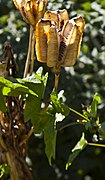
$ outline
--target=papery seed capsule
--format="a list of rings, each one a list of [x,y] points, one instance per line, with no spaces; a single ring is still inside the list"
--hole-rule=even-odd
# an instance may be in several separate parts
[[[67,47],[68,45],[67,51],[65,56],[63,65],[62,66],[68,67],[73,66],[76,62],[77,57],[79,53],[80,49],[81,42],[82,38],[82,34],[84,27],[85,24],[83,19],[82,17],[78,17],[76,18],[75,18],[71,20],[69,20],[69,23],[65,25],[64,29],[63,27],[63,33],[62,33],[66,38],[67,36],[68,41],[67,39]],[[71,25],[71,29],[70,31],[70,27]],[[68,32],[67,30],[68,28]]]
[[[65,21],[65,23],[62,29],[62,33],[61,31],[62,36],[64,36],[67,40],[68,38],[68,37],[70,34],[74,25],[75,25],[75,22],[72,20],[69,20]]]
[[[21,5],[21,2],[24,0],[13,0],[14,3],[17,9],[19,9]]]
[[[56,66],[57,60],[58,60],[59,50],[59,46],[60,40],[58,35],[57,30],[55,26],[51,26],[47,34],[47,43],[48,47],[47,52],[47,65],[48,67],[52,67]]]
[[[20,12],[22,16],[25,21],[33,26],[35,26],[39,19],[41,19],[43,17],[47,2],[47,0],[13,0],[14,3],[16,7]]]
[[[79,32],[80,40],[78,47],[78,55],[79,55],[81,44],[82,39],[83,31],[85,24],[85,22],[82,16],[78,16],[80,17],[74,18],[73,19],[78,27],[78,29],[80,33]]]
[[[77,57],[78,53],[78,48],[80,40],[80,38],[77,26],[76,25],[73,27],[73,31],[70,33],[72,33],[68,44],[67,52],[65,56],[65,60],[64,61],[63,66],[68,67],[73,66],[76,62]]]
[[[45,19],[48,19],[55,22],[58,28],[61,29],[64,24],[65,21],[68,20],[69,20],[68,14],[67,10],[63,9],[64,10],[52,11],[46,11],[46,12],[44,16]]]
[[[41,62],[47,62],[47,37],[46,32],[45,30],[50,28],[50,22],[51,21],[42,19],[37,23],[36,28],[36,35],[35,33],[36,39],[36,50],[37,60]]]
[[[35,23],[35,18],[33,13],[32,10],[33,12],[32,6],[32,2],[30,1],[28,2],[27,3],[25,9],[26,18],[30,23],[33,27],[34,26],[36,22]]]
[[[44,15],[44,19],[47,19],[55,22],[58,27],[59,22],[59,18],[57,12],[58,11],[48,11],[50,10],[46,11]]]
[[[70,20],[69,19],[68,13],[66,9],[62,9],[64,10],[58,10],[59,18],[60,26],[60,28],[61,30],[66,20]]]

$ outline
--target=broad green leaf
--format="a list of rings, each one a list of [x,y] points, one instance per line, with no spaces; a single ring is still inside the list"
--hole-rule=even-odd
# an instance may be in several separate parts
[[[72,155],[71,153],[68,159],[68,162],[66,164],[66,171],[70,165],[71,165],[74,160],[85,147],[86,147],[87,143],[87,142],[84,136],[84,134],[83,132],[81,139],[80,140],[72,150]]]
[[[55,110],[56,113],[60,113],[66,116],[68,115],[70,111],[68,106],[66,105],[62,102],[62,98],[58,98],[58,96],[56,92],[57,91],[54,91],[52,92],[50,97],[53,104],[53,106]]]
[[[16,84],[13,84],[12,88],[10,87],[3,87],[3,90],[2,91],[4,96],[19,96],[21,94],[30,94],[34,96],[38,97],[38,95],[26,86],[23,85],[18,83],[14,83]]]
[[[30,94],[38,97],[38,95],[33,91],[26,86],[19,83],[14,83],[2,77],[0,77],[0,87],[2,87],[2,92],[4,96],[17,96],[21,94]]]
[[[47,73],[44,75],[41,74],[42,73],[41,69],[43,68],[40,68],[38,72],[36,72],[40,74],[33,74],[32,76],[22,79],[20,79],[18,78],[17,80],[26,86],[37,94],[38,94],[38,97],[43,98],[44,93],[48,77],[48,73]]]
[[[37,134],[41,133],[44,129],[45,128],[47,123],[48,123],[50,115],[48,112],[43,112],[39,114],[38,118],[35,119],[37,120],[33,122],[34,128],[34,132]]]
[[[39,68],[36,74],[34,74],[31,76],[22,80],[22,84],[23,82],[25,86],[26,84],[26,86],[37,94],[38,94],[38,98],[36,97],[32,97],[31,95],[29,96],[28,97],[26,101],[26,106],[24,114],[25,120],[26,121],[32,120],[31,121],[36,128],[36,124],[38,124],[40,120],[41,105],[42,99],[43,98],[46,85],[48,76],[48,75],[47,73],[44,77],[44,75],[42,75],[42,68]],[[37,127],[36,129],[38,129]]]
[[[97,114],[97,111],[98,105],[100,102],[100,98],[98,94],[96,93],[94,96],[91,106],[90,114],[92,118],[95,118]]]
[[[26,100],[26,107],[24,113],[24,119],[26,123],[27,121],[31,120],[31,121],[34,125],[39,119],[40,112],[41,108],[41,99],[37,97],[34,97],[31,95],[30,94]]]
[[[45,152],[49,161],[50,166],[51,164],[52,157],[54,159],[55,159],[55,155],[56,143],[56,137],[57,133],[55,125],[55,117],[51,115],[50,114],[48,118],[49,118],[47,123],[44,129],[44,136],[45,148]]]
[[[4,174],[9,174],[10,172],[10,167],[6,164],[1,164],[0,167],[0,178],[2,178]]]
[[[6,107],[4,99],[2,92],[2,88],[0,88],[0,109],[2,112],[6,112]]]
[[[14,86],[12,82],[8,80],[3,77],[0,77],[0,86],[4,86],[2,87],[6,86],[5,87],[13,88],[13,86]]]

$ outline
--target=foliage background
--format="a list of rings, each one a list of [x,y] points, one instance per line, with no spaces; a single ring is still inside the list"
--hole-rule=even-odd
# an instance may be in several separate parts
[[[48,8],[53,10],[66,8],[69,12],[70,18],[81,14],[84,18],[86,22],[80,55],[77,62],[75,66],[70,68],[62,68],[60,79],[59,90],[64,89],[64,99],[66,104],[80,112],[82,112],[82,104],[87,105],[91,103],[94,93],[97,92],[101,95],[101,103],[99,106],[99,114],[101,122],[103,122],[105,117],[105,0],[98,0],[94,1],[90,0],[64,0],[49,0],[48,4]],[[79,156],[74,162],[67,172],[65,169],[65,164],[68,158],[70,152],[76,143],[81,137],[81,132],[84,130],[79,124],[78,128],[77,126],[65,128],[64,130],[58,132],[57,139],[57,144],[56,161],[53,162],[53,167],[49,167],[48,161],[45,155],[44,148],[43,135],[33,135],[29,142],[27,158],[26,159],[28,163],[32,166],[34,179],[41,180],[67,179],[78,180],[105,180],[105,175],[104,171],[105,167],[105,149],[101,148],[91,147],[87,147]],[[6,40],[9,40],[11,43],[14,51],[14,55],[16,59],[19,66],[19,71],[18,76],[22,77],[23,72],[25,63],[28,45],[29,26],[25,23],[23,21],[19,13],[15,8],[11,0],[0,0],[0,60],[2,60],[3,49],[3,45]],[[48,97],[53,87],[52,80],[53,82],[54,76],[52,70],[47,68],[46,65],[43,65],[45,71],[49,71],[49,79],[48,86],[46,92],[45,98]],[[65,119],[62,123],[59,123],[58,126],[62,126],[67,123],[72,122],[78,118],[78,117],[71,113],[69,117]],[[92,142],[93,138],[87,131],[87,138],[89,142]],[[35,64],[35,70],[41,65],[37,61]]]

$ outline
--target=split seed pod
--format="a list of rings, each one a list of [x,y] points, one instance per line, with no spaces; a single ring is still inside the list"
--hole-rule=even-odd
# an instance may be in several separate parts
[[[52,11],[46,11],[46,13],[44,15],[44,19],[47,19],[55,22],[58,28],[61,29],[67,19],[68,21],[69,19],[68,13],[66,9],[62,9],[64,10]]]
[[[76,60],[80,50],[80,48],[82,37],[83,31],[85,24],[85,22],[82,16],[77,17],[70,20],[68,18],[67,11],[65,10],[61,10],[63,11],[52,12],[54,11],[47,11],[44,16],[45,19],[41,19],[37,24],[36,29],[36,50],[37,60],[41,62],[46,62],[48,67],[56,67],[54,66],[61,67],[59,66],[68,67],[73,66],[76,62]],[[47,26],[47,22],[50,25],[48,26]],[[47,27],[47,31],[46,28],[46,26]]]
[[[14,3],[16,7],[20,12],[24,20],[25,21],[33,26],[35,26],[35,25],[38,21],[39,19],[43,17],[47,2],[47,0],[13,0]]]

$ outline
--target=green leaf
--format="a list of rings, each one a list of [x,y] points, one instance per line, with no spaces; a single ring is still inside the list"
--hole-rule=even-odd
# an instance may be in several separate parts
[[[24,113],[24,119],[26,123],[27,121],[31,120],[31,121],[34,125],[39,119],[40,112],[41,108],[41,99],[37,97],[34,97],[31,95],[30,94],[26,100],[26,107]]]
[[[98,105],[100,102],[100,98],[98,94],[96,93],[94,96],[91,106],[90,114],[92,118],[95,118],[97,114],[97,111]]]
[[[1,164],[0,167],[0,178],[2,178],[4,174],[9,174],[10,172],[10,167],[6,164]]]
[[[46,126],[47,122],[48,123],[50,115],[48,112],[43,112],[39,114],[38,118],[35,119],[37,120],[33,122],[34,128],[34,132],[37,134],[42,132]]]
[[[2,112],[6,112],[6,107],[4,99],[2,92],[2,88],[0,88],[0,109]]]
[[[2,87],[6,86],[5,87],[13,88],[13,86],[14,86],[12,82],[8,80],[3,77],[0,77],[0,86],[4,86]]]
[[[13,86],[13,88],[5,87],[3,87],[3,95],[6,96],[19,96],[21,94],[22,95],[26,94],[30,94],[34,96],[38,97],[38,95],[26,86],[23,85],[18,83],[15,83]]]
[[[55,124],[55,117],[51,115],[48,116],[48,121],[44,129],[44,136],[45,148],[45,152],[49,161],[50,166],[52,164],[51,162],[52,158],[55,159],[55,155],[56,143],[56,138],[57,132]]]
[[[68,159],[68,162],[66,164],[66,171],[70,165],[71,165],[74,160],[85,147],[86,147],[87,143],[86,139],[84,138],[84,134],[83,132],[81,139],[80,140],[72,150],[72,155],[71,153]]]
[[[42,75],[42,68],[39,68],[37,72],[31,76],[23,79],[19,79],[19,77],[17,80],[26,86],[30,89],[35,93],[38,94],[38,97],[43,98],[46,85],[48,77],[48,73],[47,73],[44,75]]]
[[[50,97],[54,108],[56,113],[60,113],[66,116],[68,116],[69,112],[70,112],[69,107],[62,102],[62,98],[58,98],[58,96],[56,92],[57,91],[54,91],[52,92]]]
[[[46,85],[48,76],[48,74],[42,75],[42,68],[39,68],[36,74],[34,74],[31,76],[20,81],[30,89],[37,94],[38,94],[38,97],[32,97],[30,94],[26,100],[26,106],[24,114],[25,121],[27,121],[31,120],[31,121],[36,128],[36,125],[40,120],[41,105],[42,99],[43,98]]]
[[[19,96],[21,94],[30,94],[38,97],[38,95],[36,93],[26,86],[19,83],[14,83],[2,77],[0,77],[0,87],[2,87],[2,91],[4,96]]]

